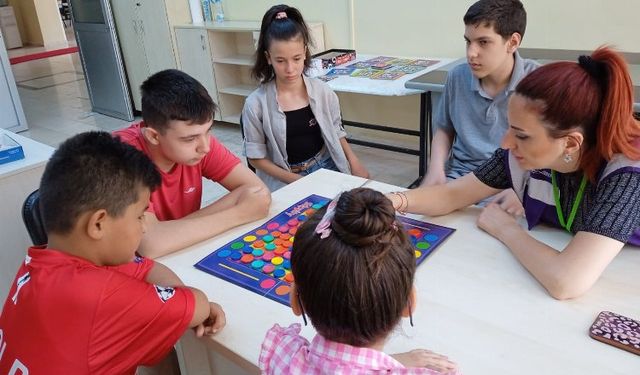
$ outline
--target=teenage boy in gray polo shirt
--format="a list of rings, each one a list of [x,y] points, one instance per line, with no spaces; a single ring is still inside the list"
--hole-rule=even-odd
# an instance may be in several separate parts
[[[432,185],[443,184],[449,179],[454,179],[469,173],[488,159],[499,146],[508,126],[507,115],[507,106],[509,97],[521,79],[539,65],[535,61],[522,59],[517,52],[526,28],[526,12],[520,0],[480,0],[472,5],[464,15],[467,63],[459,65],[449,72],[442,96],[441,104],[435,112],[433,122],[435,131],[431,145],[431,155],[426,176],[423,180],[422,185]],[[502,203],[503,207],[513,213],[521,213],[521,205],[512,191],[508,190],[495,197]]]

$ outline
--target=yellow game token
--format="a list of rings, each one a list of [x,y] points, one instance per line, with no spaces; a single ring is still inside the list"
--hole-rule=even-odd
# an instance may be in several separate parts
[[[257,237],[253,235],[249,235],[247,236],[246,236],[242,239],[246,242],[252,242],[256,240],[257,238]]]
[[[415,250],[415,257],[418,258],[420,257],[422,253],[418,250]]]
[[[282,257],[278,256],[276,257],[274,257],[271,261],[271,263],[277,266],[278,265],[282,264],[284,260],[283,259]]]

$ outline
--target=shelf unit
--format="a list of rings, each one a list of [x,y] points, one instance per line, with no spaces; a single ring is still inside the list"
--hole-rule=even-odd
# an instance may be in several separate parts
[[[181,69],[203,83],[220,108],[219,114],[215,117],[222,121],[239,124],[240,114],[247,96],[258,87],[258,83],[251,78],[251,69],[253,65],[256,46],[259,38],[260,21],[225,21],[220,23],[210,22],[175,26],[175,32]],[[311,54],[325,50],[323,23],[309,22],[309,26],[314,44]]]

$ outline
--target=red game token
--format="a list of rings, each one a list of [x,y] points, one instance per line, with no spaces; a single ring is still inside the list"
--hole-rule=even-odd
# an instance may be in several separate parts
[[[416,228],[412,228],[407,231],[409,234],[417,238],[421,236],[422,235],[422,231]]]
[[[265,279],[260,283],[260,287],[264,289],[269,289],[273,287],[276,283],[276,281],[272,279]]]

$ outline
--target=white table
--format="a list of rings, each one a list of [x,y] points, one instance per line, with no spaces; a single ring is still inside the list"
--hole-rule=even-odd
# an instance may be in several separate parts
[[[640,318],[640,285],[638,275],[640,268],[640,248],[625,248],[607,268],[599,281],[585,296],[573,301],[555,301],[516,260],[502,244],[474,226],[479,208],[469,208],[443,217],[427,219],[432,222],[458,229],[449,239],[419,266],[416,275],[418,305],[414,317],[415,327],[411,328],[406,320],[402,322],[402,329],[390,339],[385,349],[389,353],[404,351],[419,347],[428,348],[447,355],[458,363],[465,374],[481,375],[486,374],[635,374],[640,374],[640,357],[591,339],[586,332],[600,311],[609,310],[631,317]],[[302,321],[285,306],[194,268],[193,264],[229,241],[263,223],[266,219],[244,225],[217,237],[161,259],[162,263],[174,270],[186,284],[200,288],[213,300],[221,303],[227,313],[227,327],[215,337],[203,339],[204,345],[252,372],[257,372],[256,366],[261,343],[265,333],[275,322],[284,325]],[[321,170],[273,193],[273,203],[268,214],[270,218],[311,193],[330,197],[361,184],[363,179],[325,170]],[[542,227],[534,230],[533,235],[559,249],[571,239],[568,234],[555,229]],[[393,186],[371,181],[366,186],[385,192],[400,189]],[[303,328],[303,334],[309,338],[315,334],[311,326]],[[202,360],[200,353],[186,361]]]
[[[19,266],[24,259],[27,247],[32,245],[21,216],[22,205],[26,197],[39,186],[41,176],[47,162],[54,150],[53,148],[14,133],[0,129],[0,137],[4,132],[24,147],[22,148],[26,158],[0,165],[0,243],[2,247],[0,251],[0,301],[4,302]]]

